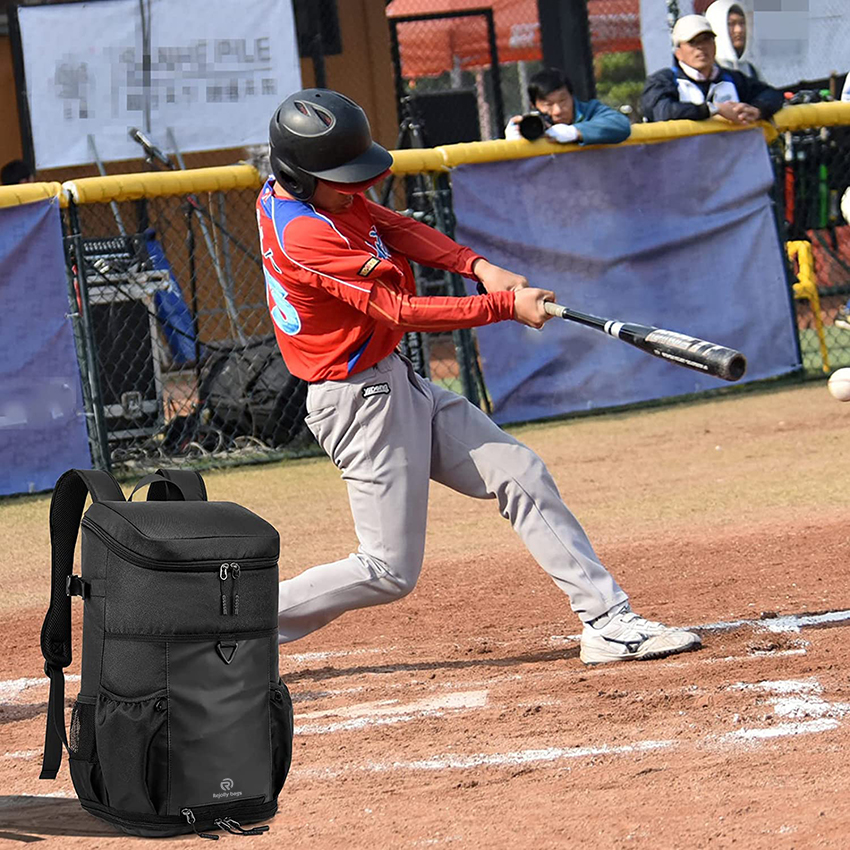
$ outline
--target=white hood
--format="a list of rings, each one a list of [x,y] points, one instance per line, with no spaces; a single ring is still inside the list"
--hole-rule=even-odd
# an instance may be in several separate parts
[[[716,35],[716,60],[722,67],[738,70],[748,75],[753,74],[749,64],[754,62],[753,14],[748,0],[714,0],[705,12],[705,16],[709,21]],[[734,5],[739,6],[745,14],[747,29],[747,37],[743,53],[739,58],[731,41],[728,28],[728,17],[729,9]]]

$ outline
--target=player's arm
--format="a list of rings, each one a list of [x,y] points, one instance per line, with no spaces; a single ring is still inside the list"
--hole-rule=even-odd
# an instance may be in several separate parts
[[[368,314],[380,322],[400,330],[435,332],[477,327],[501,321],[512,319],[530,327],[539,328],[551,317],[545,312],[543,301],[554,301],[554,292],[527,287],[517,291],[503,290],[482,296],[460,297],[417,297],[394,289],[381,281],[375,282],[367,309]]]
[[[393,250],[420,264],[457,273],[481,283],[485,292],[520,289],[528,286],[527,279],[491,263],[468,247],[462,246],[430,226],[407,217],[367,200],[368,211],[376,224],[384,243]]]
[[[384,324],[403,330],[441,331],[475,327],[514,318],[514,293],[510,291],[494,292],[484,296],[452,297],[420,297],[404,292],[404,274],[394,263],[352,245],[327,222],[304,216],[286,225],[279,248],[290,262],[297,267],[302,278],[308,284],[322,289],[361,312]]]

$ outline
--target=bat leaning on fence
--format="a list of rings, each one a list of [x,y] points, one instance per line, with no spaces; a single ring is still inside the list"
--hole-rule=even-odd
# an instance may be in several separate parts
[[[731,382],[739,380],[745,373],[747,363],[746,358],[742,353],[727,347],[672,331],[634,323],[626,323],[574,311],[552,302],[546,302],[545,309],[550,315],[590,327],[601,331],[630,344],[652,355],[669,361],[674,364],[693,369]]]

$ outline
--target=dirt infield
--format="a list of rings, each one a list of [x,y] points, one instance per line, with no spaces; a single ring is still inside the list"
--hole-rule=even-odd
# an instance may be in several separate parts
[[[850,485],[846,467],[850,411],[817,385],[517,430],[518,435],[542,455],[590,536],[642,615],[701,628],[705,649],[669,660],[587,669],[578,661],[578,622],[553,584],[527,555],[491,503],[474,502],[435,486],[424,574],[414,594],[391,606],[350,613],[313,636],[281,649],[281,670],[296,703],[296,742],[293,768],[269,834],[249,839],[251,847],[278,846],[332,850],[441,847],[508,848],[847,848],[850,825],[850,666],[845,651],[850,634]],[[49,574],[45,497],[0,502],[3,589],[0,603],[5,651],[0,659],[0,843],[11,845],[43,839],[62,847],[122,847],[147,843],[120,836],[78,808],[65,764],[56,782],[38,782],[47,692],[38,645]],[[354,542],[344,486],[330,462],[318,460],[208,474],[210,498],[239,501],[273,522],[282,533],[282,575],[346,554]],[[79,651],[69,672],[79,673]],[[167,841],[199,842],[194,836]]]

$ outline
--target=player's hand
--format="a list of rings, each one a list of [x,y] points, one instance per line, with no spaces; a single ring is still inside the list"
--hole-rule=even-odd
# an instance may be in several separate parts
[[[539,330],[552,316],[545,312],[544,302],[556,300],[554,292],[532,287],[528,287],[515,292],[514,319],[520,323]]]
[[[760,113],[758,109],[745,103],[735,102],[725,102],[718,105],[717,114],[729,121],[736,124],[745,124],[752,123],[760,119]]]
[[[581,140],[581,135],[578,129],[572,124],[555,124],[547,129],[545,132],[546,137],[552,141],[563,144],[572,143]]]
[[[478,258],[473,266],[472,270],[487,292],[504,291],[513,291],[528,287],[528,280],[523,276],[514,273],[490,263],[482,258]]]
[[[505,128],[505,140],[516,140],[522,138],[519,127],[519,123],[523,117],[519,115],[512,117]]]

